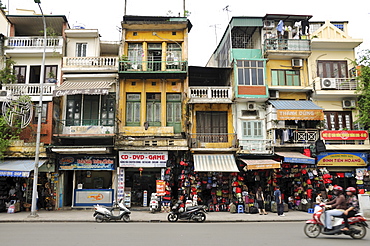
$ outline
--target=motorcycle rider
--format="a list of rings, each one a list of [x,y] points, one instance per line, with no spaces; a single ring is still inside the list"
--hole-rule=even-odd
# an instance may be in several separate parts
[[[349,231],[348,218],[351,217],[355,216],[358,212],[359,207],[358,200],[356,196],[356,189],[353,187],[347,187],[346,192],[347,196],[347,200],[346,200],[348,208],[344,211],[342,216],[344,220],[345,224],[345,227],[342,229],[340,230],[344,231]]]
[[[332,216],[341,216],[346,209],[347,207],[347,203],[344,195],[343,194],[343,188],[340,186],[334,186],[333,191],[336,196],[332,201],[326,203],[326,207],[329,208],[334,208],[331,210],[326,210],[325,213],[325,230],[327,231],[332,230],[331,217]]]

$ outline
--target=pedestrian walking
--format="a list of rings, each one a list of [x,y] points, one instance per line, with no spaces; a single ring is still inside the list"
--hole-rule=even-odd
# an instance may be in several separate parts
[[[283,212],[284,212],[284,206],[282,198],[282,193],[281,195],[280,187],[278,186],[276,186],[276,190],[274,192],[275,201],[277,206],[277,215],[280,216],[285,216]]]
[[[265,208],[265,200],[263,192],[262,187],[258,187],[256,194],[256,199],[258,206],[259,214],[262,215],[266,215],[269,213],[266,213]]]

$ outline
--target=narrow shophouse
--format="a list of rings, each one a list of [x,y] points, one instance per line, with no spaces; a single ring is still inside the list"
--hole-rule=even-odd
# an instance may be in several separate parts
[[[333,184],[337,184],[345,187],[352,186],[358,188],[359,193],[364,193],[365,190],[369,191],[368,156],[369,144],[368,131],[362,128],[356,121],[359,113],[357,109],[357,100],[359,96],[356,92],[358,85],[356,68],[353,63],[355,59],[355,48],[362,44],[362,39],[352,37],[348,35],[348,21],[326,21],[324,22],[314,22],[310,24],[312,35],[311,33],[312,54],[309,59],[309,75],[310,82],[313,86],[313,90],[312,97],[316,104],[323,108],[324,112],[324,119],[321,125],[321,138],[325,143],[326,151],[317,155],[317,167],[326,172]]]
[[[65,30],[66,50],[62,65],[62,83],[53,91],[54,107],[53,121],[54,119],[53,138],[54,142],[50,149],[52,157],[57,165],[59,174],[57,207],[89,207],[97,203],[111,206],[115,199],[117,154],[114,149],[114,136],[117,125],[116,115],[117,101],[117,93],[119,41],[101,41],[98,29],[82,29],[78,27]]]
[[[146,206],[152,193],[156,193],[156,180],[165,180],[165,189],[160,194],[162,201],[170,201],[172,197],[177,197],[178,193],[177,180],[184,168],[189,163],[188,146],[186,135],[189,127],[188,110],[186,103],[188,86],[188,34],[193,26],[186,17],[172,17],[124,16],[122,23],[122,53],[119,64],[119,84],[117,117],[118,125],[115,141],[115,148],[118,152],[118,176],[117,199],[125,198],[126,204],[130,206]]]
[[[32,198],[33,172],[35,164],[37,122],[38,122],[38,110],[41,110],[41,137],[39,153],[39,171],[37,184],[39,197],[38,208],[50,210],[55,208],[58,178],[56,173],[54,161],[47,155],[47,150],[52,142],[53,112],[53,91],[61,79],[61,65],[64,43],[64,31],[68,26],[66,17],[59,15],[45,15],[47,30],[47,39],[45,51],[45,57],[44,78],[40,77],[42,62],[44,29],[41,15],[35,15],[34,11],[27,11],[23,10],[21,14],[5,16],[2,11],[3,34],[6,38],[2,48],[5,62],[10,64],[10,69],[14,71],[15,80],[8,84],[2,84],[0,100],[3,108],[12,112],[7,116],[17,115],[21,122],[22,131],[19,136],[19,140],[10,141],[10,145],[5,153],[4,159],[0,163],[0,206],[1,210],[5,209],[4,202],[16,201],[16,211],[30,210]],[[26,97],[32,102],[25,104],[18,104],[19,97]],[[37,109],[40,101],[41,81],[42,83],[42,109]],[[22,107],[22,114],[17,111],[11,111],[17,107]],[[11,126],[13,118],[8,116],[7,121]]]

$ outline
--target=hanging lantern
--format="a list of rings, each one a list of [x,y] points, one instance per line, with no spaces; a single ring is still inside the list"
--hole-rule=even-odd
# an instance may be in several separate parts
[[[140,176],[142,176],[142,171],[144,170],[141,166],[138,170],[140,171]]]

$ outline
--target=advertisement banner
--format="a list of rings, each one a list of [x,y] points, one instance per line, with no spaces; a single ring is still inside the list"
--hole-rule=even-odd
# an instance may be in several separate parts
[[[321,132],[322,139],[327,140],[364,140],[368,139],[368,132],[364,130],[351,130],[347,131],[341,130],[337,131],[331,130],[325,130]]]
[[[122,167],[166,167],[166,165],[168,158],[168,152],[166,151],[119,151],[119,166]]]
[[[318,158],[318,162],[317,166],[366,166],[367,164],[368,154],[366,153],[321,153],[316,157]]]
[[[157,196],[164,196],[165,194],[165,181],[163,180],[156,180],[156,190]]]
[[[105,157],[83,156],[66,156],[59,159],[59,170],[115,170],[115,158],[111,157]]]
[[[113,191],[112,189],[101,189],[97,190],[91,189],[76,189],[75,192],[75,198],[74,205],[77,206],[91,206],[97,204],[103,205],[107,205],[108,206],[112,204],[114,196]]]
[[[279,110],[281,109],[277,110],[277,120],[324,120],[324,115],[322,110],[314,110],[316,109],[308,110],[296,110],[292,109],[288,110]]]

